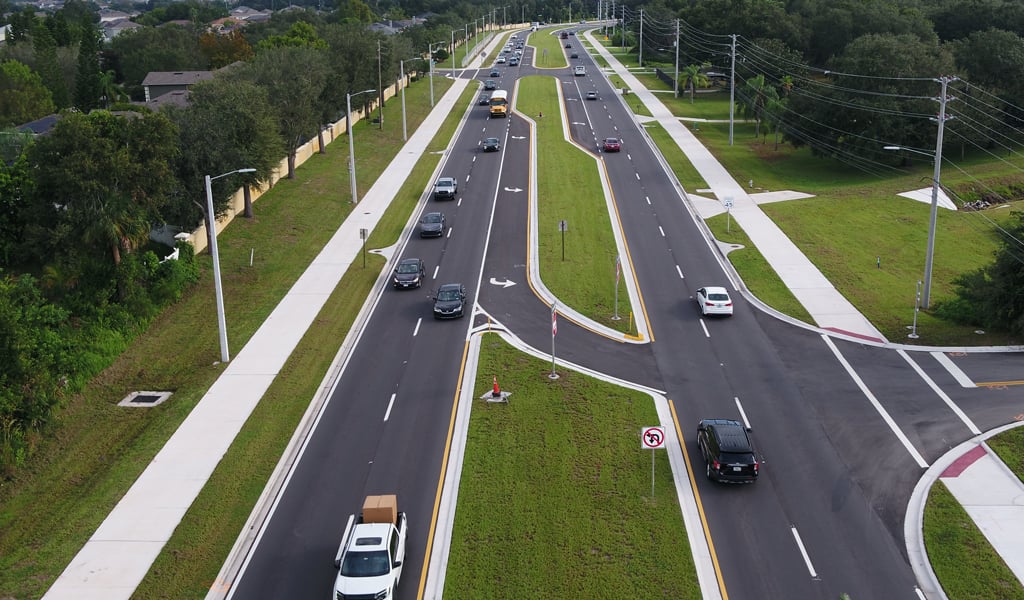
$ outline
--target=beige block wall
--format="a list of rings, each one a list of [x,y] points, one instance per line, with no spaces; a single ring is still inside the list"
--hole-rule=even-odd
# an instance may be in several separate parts
[[[240,188],[230,197],[228,211],[217,219],[216,228],[218,235],[232,222],[237,215],[244,214],[244,191]],[[287,176],[288,168],[288,160],[286,156],[278,163],[269,181],[259,188],[253,188],[251,193],[253,203],[282,178]],[[314,136],[311,140],[296,150],[296,169],[320,150],[318,137]],[[343,118],[326,126],[324,133],[324,143],[327,147],[336,139],[347,132],[347,120]],[[187,241],[192,244],[197,254],[205,250],[208,246],[205,222],[188,234]],[[398,91],[396,83],[383,90],[386,100],[394,97]],[[353,122],[358,122],[366,117],[362,112],[353,110]],[[372,113],[376,107],[375,101],[368,112]],[[407,79],[415,75],[415,71],[406,74]],[[202,198],[201,203],[205,206],[206,199]]]

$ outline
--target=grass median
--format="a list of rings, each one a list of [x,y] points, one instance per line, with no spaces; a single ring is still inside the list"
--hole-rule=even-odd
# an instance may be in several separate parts
[[[447,598],[608,598],[651,597],[698,600],[701,596],[668,460],[661,450],[655,456],[654,492],[651,496],[651,455],[640,448],[639,429],[659,422],[651,397],[565,370],[555,382],[545,377],[550,364],[518,352],[492,333],[483,337],[474,397],[490,390],[492,374],[498,373],[504,390],[512,392],[508,405],[473,401],[444,593]]]
[[[555,77],[531,76],[520,79],[516,99],[516,109],[528,115],[548,115],[536,120],[537,143],[538,211],[540,276],[549,290],[564,304],[610,328],[627,333],[636,333],[632,319],[625,318],[632,309],[627,292],[619,289],[619,312],[624,318],[615,321],[615,260],[618,253],[601,181],[602,173],[596,157],[564,138],[564,120]],[[569,230],[563,234],[558,228],[563,219]],[[562,254],[563,238],[565,246],[564,258]]]

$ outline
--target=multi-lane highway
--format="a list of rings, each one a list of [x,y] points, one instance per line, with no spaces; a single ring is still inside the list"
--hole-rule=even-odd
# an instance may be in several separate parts
[[[560,80],[571,134],[583,148],[597,152],[597,141],[611,135],[625,140],[622,153],[602,155],[617,212],[611,217],[622,230],[654,342],[628,345],[563,321],[559,329],[559,358],[666,392],[678,410],[691,467],[702,474],[694,427],[700,418],[731,418],[747,420],[764,463],[760,482],[747,486],[718,485],[699,477],[697,487],[726,591],[731,598],[884,598],[919,598],[903,540],[903,525],[910,492],[927,465],[978,428],[984,430],[1011,420],[1013,412],[1002,394],[963,388],[933,356],[831,338],[762,313],[734,292],[735,316],[728,319],[702,319],[692,299],[697,287],[731,284],[727,272],[631,113],[586,53],[568,62],[587,65],[586,77],[573,77],[571,70],[533,70],[531,47],[527,46],[522,67],[502,67],[501,88],[513,91],[515,77],[540,73]],[[431,318],[430,290],[449,282],[465,283],[474,306],[538,349],[550,343],[549,309],[527,285],[489,286],[490,278],[526,283],[531,146],[529,123],[514,112],[508,119],[490,119],[486,107],[469,106],[439,173],[457,178],[460,190],[455,201],[426,201],[424,210],[445,212],[448,228],[440,239],[409,238],[400,245],[400,255],[425,260],[427,280],[419,290],[381,290],[372,313],[231,592],[235,598],[328,598],[336,571],[331,564],[347,519],[367,494],[396,493],[412,524],[400,597],[416,598],[426,554],[470,327],[483,318],[479,315],[448,323]],[[480,153],[477,145],[485,137],[501,138],[501,152]],[[970,370],[999,372],[1000,356],[987,363],[964,361]],[[461,75],[485,79],[490,68]],[[598,101],[583,100],[589,90],[599,91]]]

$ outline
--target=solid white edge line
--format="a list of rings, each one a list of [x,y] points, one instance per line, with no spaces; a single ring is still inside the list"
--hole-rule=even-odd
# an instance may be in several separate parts
[[[389,418],[395,399],[397,394],[393,393],[389,401],[384,417],[384,421],[387,422]]]
[[[420,328],[422,322],[422,318],[418,318],[416,323],[414,327],[413,336],[414,337],[416,337]]]
[[[685,277],[682,271],[681,272],[681,267],[678,265],[676,265],[677,272],[680,278],[681,279],[685,279]]]
[[[944,352],[938,351],[930,353],[954,378],[962,387],[969,388],[973,388],[977,387],[971,379],[958,367],[953,362]]]
[[[813,566],[796,527],[791,527],[791,531],[801,554],[810,573],[811,577],[817,579],[818,576]]]
[[[961,420],[969,429],[973,434],[977,435],[982,432],[973,422],[939,387],[923,370],[915,361],[911,359],[905,350],[901,349],[897,349],[897,353],[907,361],[915,371],[943,401]]]
[[[706,337],[710,339],[710,334],[707,328],[703,318],[702,317],[699,321],[699,322],[703,330]]]
[[[751,429],[749,422],[744,410],[738,397],[734,397],[735,403],[743,421],[744,425],[747,429]]]
[[[840,363],[847,371],[850,376],[889,426],[890,428],[921,468],[925,469],[929,466],[899,427],[866,385],[827,335],[821,335],[822,338]]]

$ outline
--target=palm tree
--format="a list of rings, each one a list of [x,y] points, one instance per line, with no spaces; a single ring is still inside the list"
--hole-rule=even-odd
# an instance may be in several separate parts
[[[696,87],[706,88],[709,84],[709,79],[703,70],[709,66],[707,63],[699,65],[692,64],[685,67],[681,73],[681,78],[683,82],[684,89],[689,88],[691,104],[693,104]]]
[[[776,100],[778,95],[774,87],[767,84],[763,73],[751,78],[745,81],[743,88],[740,109],[742,115],[748,119],[752,118],[756,120],[755,136],[759,136],[761,122],[764,116],[765,108],[771,100]]]
[[[111,69],[100,74],[100,88],[102,93],[101,98],[104,103],[104,108],[109,108],[112,103],[130,100],[128,94],[124,91],[123,87],[115,82],[115,72]]]

